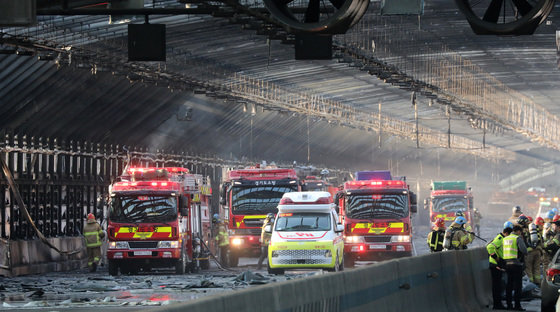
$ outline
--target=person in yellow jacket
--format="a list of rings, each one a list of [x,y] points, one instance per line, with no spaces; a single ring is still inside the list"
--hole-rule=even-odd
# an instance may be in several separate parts
[[[97,268],[98,263],[101,258],[101,250],[102,240],[105,236],[104,232],[92,213],[87,214],[87,221],[83,229],[83,234],[85,241],[88,259],[88,267],[90,270],[90,272],[95,272]]]
[[[503,258],[503,239],[511,234],[513,230],[513,223],[509,221],[505,221],[503,228],[503,231],[496,236],[486,247],[489,255],[489,266],[491,274],[492,284],[493,308],[495,310],[499,310],[506,309],[502,302],[502,274],[505,269],[505,262]]]
[[[526,311],[521,305],[520,302],[522,290],[523,261],[524,257],[527,253],[527,250],[522,235],[522,229],[519,225],[515,225],[511,234],[503,239],[503,255],[506,265],[507,278],[506,293],[506,297],[507,309],[509,310]],[[511,303],[513,298],[515,306]]]
[[[455,220],[446,231],[443,244],[444,250],[458,250],[467,249],[467,245],[473,241],[473,235],[468,232],[464,227],[467,223],[465,218],[461,216],[455,219]]]
[[[219,221],[218,222],[218,232],[215,238],[217,242],[219,254],[220,263],[225,266],[228,265],[227,256],[228,251],[229,247],[229,236],[226,227],[223,222]]]
[[[268,248],[270,241],[271,235],[272,234],[265,231],[265,227],[270,224],[272,225],[274,222],[274,214],[272,213],[268,213],[267,216],[264,221],[261,230],[261,236],[260,240],[261,244],[261,252],[260,256],[258,260],[257,269],[261,269],[263,261],[267,258],[268,254]]]
[[[428,234],[427,239],[427,243],[429,247],[431,252],[438,252],[443,250],[443,244],[446,227],[445,229],[445,222],[443,218],[437,218],[434,223],[434,227],[432,231]]]

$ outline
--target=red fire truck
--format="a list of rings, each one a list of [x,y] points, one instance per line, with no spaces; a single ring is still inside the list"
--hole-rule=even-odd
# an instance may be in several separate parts
[[[438,218],[443,218],[448,225],[455,220],[457,212],[462,212],[469,223],[471,221],[474,207],[473,196],[471,190],[467,185],[467,181],[432,181],[430,197],[424,201],[425,209],[429,209],[430,215],[430,221],[433,222]]]
[[[417,212],[416,197],[404,180],[394,180],[390,175],[388,180],[373,179],[369,180],[358,180],[345,182],[342,191],[337,194],[336,199],[344,228],[345,243],[344,252],[345,266],[352,267],[356,260],[379,260],[412,255],[412,228],[411,213]]]
[[[129,168],[127,174],[120,177],[120,181],[114,183],[110,190],[110,207],[107,230],[109,242],[107,254],[109,275],[117,275],[119,268],[122,274],[136,273],[140,270],[148,271],[155,267],[174,267],[177,274],[182,274],[188,271],[209,267],[209,253],[202,241],[209,240],[210,230],[209,201],[211,190],[208,181],[200,175],[189,173],[188,169],[179,167],[152,168]]]
[[[228,259],[228,266],[238,266],[239,256],[258,256],[260,252],[260,238],[262,224],[268,213],[277,213],[277,207],[284,193],[300,191],[300,186],[295,169],[284,169],[273,167],[260,168],[259,166],[245,169],[231,170],[227,173],[227,179],[222,183],[221,196],[222,215],[227,223],[230,241]]]

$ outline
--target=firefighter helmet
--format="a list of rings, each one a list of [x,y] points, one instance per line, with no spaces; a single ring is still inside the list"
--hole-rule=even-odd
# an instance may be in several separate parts
[[[517,213],[521,214],[522,213],[521,208],[520,206],[514,206],[512,209],[512,213]]]
[[[551,210],[547,212],[546,218],[551,219],[553,219],[555,215],[555,212],[552,210]]]
[[[445,226],[445,220],[442,218],[437,218],[434,223],[436,227],[440,228],[444,228]]]
[[[527,218],[528,218],[530,223],[534,222],[533,221],[533,218],[531,216],[527,216]]]
[[[512,222],[510,221],[506,221],[503,226],[504,229],[510,228],[508,229],[513,229],[513,225],[514,226]]]
[[[544,224],[545,223],[543,218],[539,216],[539,218],[538,216],[535,220],[535,224],[539,226],[543,226]]]
[[[560,220],[560,215],[555,215],[553,219],[552,218],[552,222],[555,222]]]
[[[456,218],[454,222],[460,225],[462,225],[466,223],[466,219],[462,216],[460,216]]]
[[[529,218],[528,217],[524,215],[520,215],[517,220],[517,224],[519,224],[521,226],[527,226],[530,222]]]
[[[457,211],[456,213],[455,211],[455,216],[458,217],[464,217],[464,213],[461,211]]]
[[[89,213],[87,216],[87,219],[90,220],[95,220],[95,215],[94,217],[93,213]]]
[[[267,220],[271,220],[274,219],[275,215],[272,213],[268,213],[266,217]]]

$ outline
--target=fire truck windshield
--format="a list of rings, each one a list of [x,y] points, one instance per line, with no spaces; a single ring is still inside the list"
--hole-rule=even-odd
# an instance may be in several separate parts
[[[302,187],[302,191],[325,191],[326,189],[326,185],[322,182],[306,182]]]
[[[278,185],[274,186],[234,186],[232,190],[232,214],[245,214],[254,215],[270,213],[277,213],[277,206],[284,193],[289,192],[297,191],[297,185],[289,185],[281,186]]]
[[[437,212],[448,212],[467,211],[467,199],[462,196],[448,196],[444,197],[432,197],[432,211]]]
[[[346,214],[349,218],[362,219],[379,219],[402,218],[407,216],[409,212],[408,203],[408,194],[359,194],[352,194],[347,196],[346,203]]]
[[[177,198],[170,196],[138,195],[127,195],[125,196],[116,196],[112,199],[109,217],[110,220],[116,222],[129,222],[133,223],[144,222],[167,222],[172,221],[177,218]]]
[[[331,223],[330,214],[326,213],[288,213],[284,214],[279,214],[276,222],[275,231],[327,231],[331,229]]]

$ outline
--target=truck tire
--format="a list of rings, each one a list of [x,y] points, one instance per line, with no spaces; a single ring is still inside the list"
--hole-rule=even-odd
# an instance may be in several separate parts
[[[236,254],[236,253],[229,251],[228,250],[228,254],[227,263],[228,267],[237,267],[239,262],[239,255]]]
[[[200,263],[201,269],[206,270],[208,270],[210,267],[210,263],[209,259],[204,260],[200,261]]]
[[[118,270],[119,268],[117,262],[113,260],[108,260],[108,271],[111,276],[117,276],[118,274]]]
[[[177,261],[175,265],[175,273],[179,275],[181,275],[185,274],[185,269],[187,264],[186,255],[184,248],[182,248],[181,252],[181,256]]]
[[[344,255],[344,259],[343,261],[346,268],[353,268],[355,264],[355,259],[350,255]]]

